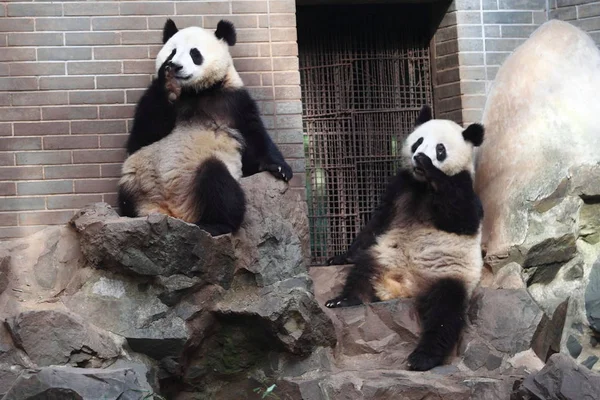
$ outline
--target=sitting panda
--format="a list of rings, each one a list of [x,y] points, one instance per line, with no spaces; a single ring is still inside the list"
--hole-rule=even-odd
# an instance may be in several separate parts
[[[195,26],[179,30],[169,18],[163,28],[163,46],[156,58],[157,75],[136,106],[132,129],[127,144],[128,157],[123,165],[118,194],[119,207],[124,216],[135,217],[159,212],[196,224],[213,235],[235,233],[243,222],[245,210],[245,197],[238,179],[263,171],[268,171],[278,179],[289,181],[292,177],[291,169],[267,133],[260,116],[256,102],[251,98],[235,68],[228,47],[236,44],[236,30],[231,22],[220,20],[215,33]]]
[[[357,305],[363,302],[383,301],[398,298],[416,297],[422,332],[418,345],[408,358],[409,368],[413,370],[428,370],[442,363],[457,343],[464,324],[464,315],[469,299],[480,280],[483,263],[481,248],[481,224],[483,216],[482,206],[473,188],[473,150],[483,142],[484,130],[483,125],[473,124],[464,129],[452,121],[432,119],[431,109],[426,106],[421,109],[414,130],[406,139],[403,145],[400,170],[390,183],[371,219],[358,236],[343,259],[350,259],[354,262],[340,296],[326,302],[327,307],[332,308]]]

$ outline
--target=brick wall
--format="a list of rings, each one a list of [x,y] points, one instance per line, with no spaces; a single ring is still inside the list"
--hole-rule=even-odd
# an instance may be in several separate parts
[[[254,97],[258,100],[268,129],[297,174],[291,184],[304,194],[303,177],[304,165],[294,0],[250,1],[202,1],[18,2],[0,2],[0,239],[26,235],[51,224],[61,224],[67,221],[77,209],[90,202],[105,201],[115,205],[115,190],[125,152],[123,148],[131,124],[135,103],[150,81],[154,66],[154,58],[161,46],[161,30],[167,16],[172,16],[179,27],[196,25],[214,29],[221,18],[232,20],[238,29],[238,44],[231,49],[237,69]]]
[[[587,0],[549,0],[549,18],[567,21],[587,32],[588,32],[597,45],[600,45],[600,2]]]

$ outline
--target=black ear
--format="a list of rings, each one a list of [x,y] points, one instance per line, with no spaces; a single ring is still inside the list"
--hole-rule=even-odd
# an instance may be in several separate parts
[[[481,145],[483,141],[484,137],[484,126],[478,123],[473,123],[466,128],[463,132],[463,136],[465,140],[470,142],[476,147]]]
[[[432,113],[430,106],[426,105],[424,105],[421,109],[417,118],[415,125],[416,126],[420,125],[432,119],[433,118]]]
[[[163,29],[163,44],[164,44],[174,35],[178,32],[178,28],[177,28],[175,23],[171,19],[167,19]]]
[[[226,20],[222,20],[218,23],[215,35],[218,39],[223,39],[227,42],[229,46],[234,46],[236,43],[236,31],[234,26],[232,22]]]

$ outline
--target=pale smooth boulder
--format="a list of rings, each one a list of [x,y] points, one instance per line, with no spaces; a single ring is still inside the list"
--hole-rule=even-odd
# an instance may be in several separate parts
[[[486,133],[484,142],[478,152],[475,188],[484,206],[483,240],[488,256],[501,255],[514,245],[521,245],[527,238],[530,212],[539,201],[550,197],[567,177],[570,168],[582,165],[599,163],[600,156],[600,53],[591,38],[581,30],[565,22],[554,20],[546,23],[536,30],[526,42],[514,51],[500,69],[488,96],[483,117]]]

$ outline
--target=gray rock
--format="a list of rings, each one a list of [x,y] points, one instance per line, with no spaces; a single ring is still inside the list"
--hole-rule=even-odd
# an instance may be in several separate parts
[[[235,262],[231,235],[224,235],[214,238],[196,226],[164,215],[154,214],[144,218],[122,218],[98,219],[93,223],[93,217],[97,215],[103,216],[103,212],[96,212],[96,208],[103,210],[105,206],[101,202],[81,211],[81,217],[75,216],[71,222],[79,231],[82,252],[90,263],[97,268],[144,276],[170,276],[176,274],[181,274],[191,277],[196,276],[207,282],[228,288],[232,280]],[[85,223],[80,223],[79,218],[85,218]]]
[[[480,368],[485,364],[490,352],[490,350],[486,344],[478,341],[474,341],[468,344],[466,351],[463,356],[463,361],[467,367],[474,371]]]
[[[572,335],[570,335],[567,340],[566,346],[569,351],[569,353],[572,357],[576,359],[580,355],[583,348],[582,347],[578,340]]]
[[[10,264],[10,260],[11,260],[9,252],[0,252],[0,295],[4,292],[8,286],[9,282]]]
[[[566,355],[559,353],[552,356],[544,368],[536,374],[531,374],[519,385],[511,396],[511,400],[569,400],[596,399],[600,398],[600,375],[580,366]]]
[[[551,319],[544,315],[533,340],[532,348],[537,356],[545,363],[553,354],[560,352],[560,347],[563,330],[565,323],[568,310],[568,300],[566,300],[557,307]]]
[[[175,306],[181,299],[187,293],[198,287],[203,283],[199,278],[188,277],[184,275],[171,275],[173,276],[166,277],[158,276],[156,282],[163,289],[158,296],[163,303],[169,306]]]
[[[148,394],[147,390],[142,388],[134,369],[87,369],[64,367],[47,367],[42,369],[24,371],[3,398],[3,400],[31,400],[38,399],[67,400],[96,400],[100,399],[113,400],[138,400]]]
[[[583,365],[589,369],[592,369],[598,360],[599,358],[596,356],[589,356],[588,358],[581,363]]]
[[[591,328],[600,333],[600,257],[595,263],[594,263],[590,272],[589,279],[585,292],[585,308],[588,320]]]
[[[469,318],[474,325],[478,334],[498,351],[512,355],[527,349],[531,346],[536,331],[542,319],[543,313],[526,290],[502,289],[495,290],[487,289],[480,289],[475,292],[469,312]]]
[[[46,366],[64,364],[91,366],[99,366],[118,357],[120,350],[111,338],[105,333],[85,321],[76,315],[58,310],[45,310],[41,311],[27,311],[7,320],[8,327],[16,346],[23,349],[35,364],[39,366]]]

